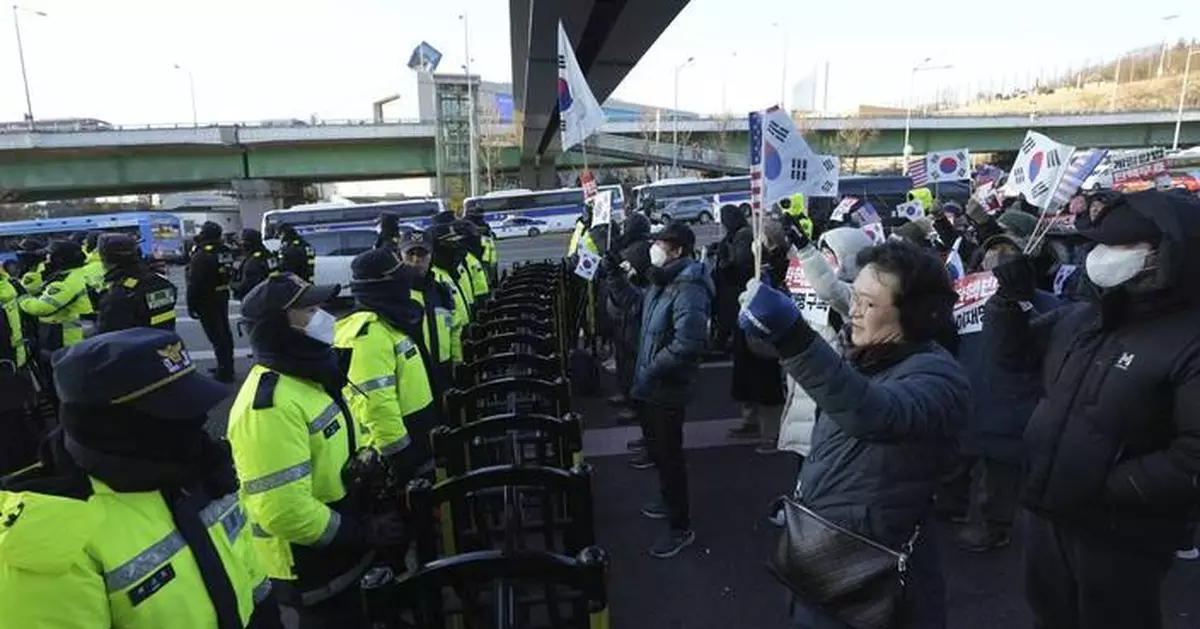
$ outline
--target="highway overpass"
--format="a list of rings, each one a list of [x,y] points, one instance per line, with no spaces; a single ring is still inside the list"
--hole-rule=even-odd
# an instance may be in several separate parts
[[[558,74],[557,25],[561,19],[568,37],[574,45],[577,61],[598,101],[606,100],[651,46],[687,4],[689,0],[509,0],[510,40],[514,103],[522,127],[519,133],[521,179],[528,188],[551,187],[560,149],[556,83]]]
[[[110,131],[0,134],[0,198],[25,200],[200,189],[244,179],[304,183],[434,176],[434,124],[350,122],[282,127],[247,124],[173,128],[118,128]],[[1026,116],[981,117],[967,116],[913,118],[910,138],[917,152],[967,147],[977,153],[1015,150],[1027,128],[1037,129],[1058,140],[1078,146],[1129,148],[1170,145],[1175,117],[1173,112],[1030,117]],[[858,129],[869,129],[871,136],[857,148],[860,156],[899,155],[902,151],[905,120],[901,118],[812,118],[800,122],[815,150],[846,155],[855,152],[842,141]],[[713,169],[730,173],[727,155],[746,155],[746,120],[680,120],[680,164],[692,168],[721,161],[725,167]],[[635,156],[636,143],[621,142],[623,151],[608,151],[613,157],[591,156],[592,165],[670,162],[670,153],[651,142],[655,131],[635,122],[612,122],[603,127],[602,134],[640,140],[646,152]],[[511,171],[522,167],[522,149],[515,146],[494,150],[486,159],[498,170]],[[1181,142],[1186,145],[1200,144],[1200,111],[1185,112]],[[557,157],[556,168],[574,168],[583,164],[580,154],[573,152]],[[513,130],[505,128],[482,129],[498,138]],[[698,151],[691,143],[723,150]],[[669,136],[670,122],[664,122],[663,137]]]

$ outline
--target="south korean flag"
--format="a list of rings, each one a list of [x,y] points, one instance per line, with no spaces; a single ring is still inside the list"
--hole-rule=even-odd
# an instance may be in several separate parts
[[[777,107],[765,112],[763,119],[764,132],[762,136],[762,166],[764,178],[763,205],[768,208],[781,199],[800,193],[810,196],[837,196],[837,178],[839,166],[837,157],[816,154],[802,138],[789,114]]]

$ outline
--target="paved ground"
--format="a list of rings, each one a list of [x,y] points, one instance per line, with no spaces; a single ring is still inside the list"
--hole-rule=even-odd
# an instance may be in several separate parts
[[[605,391],[598,396],[573,400],[573,409],[585,415],[585,451],[595,470],[596,525],[601,544],[610,552],[612,563],[611,593],[613,626],[617,629],[769,629],[786,627],[786,595],[763,567],[779,532],[764,519],[767,504],[794,484],[795,462],[787,455],[757,456],[750,445],[728,442],[725,435],[738,411],[728,397],[729,364],[714,363],[702,368],[687,415],[686,433],[696,544],[669,561],[651,559],[645,551],[664,524],[644,518],[637,513],[642,503],[652,497],[657,487],[654,472],[628,469],[623,443],[637,436],[637,428],[617,426],[612,411],[602,399],[611,391],[611,379],[605,376]],[[961,553],[949,542],[953,531],[947,527],[935,530],[941,544],[947,581],[951,629],[1016,629],[1029,626],[1029,616],[1023,601],[1018,544],[993,555],[978,556]],[[1200,628],[1200,562],[1179,562],[1168,578],[1164,595],[1166,629]],[[501,241],[501,255],[504,260],[554,258],[565,249],[566,236],[557,234],[538,238]],[[197,323],[181,318],[178,330],[203,364],[212,365],[205,340]],[[229,403],[214,411],[213,418],[222,423]],[[249,361],[240,359],[238,373],[244,375]],[[246,338],[238,338],[239,352],[246,353]],[[702,242],[711,241],[711,234],[703,234]]]

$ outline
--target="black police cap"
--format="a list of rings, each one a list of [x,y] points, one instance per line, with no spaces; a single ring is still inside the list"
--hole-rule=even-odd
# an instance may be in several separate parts
[[[99,252],[102,259],[137,256],[139,253],[139,248],[136,240],[125,234],[105,234],[99,237],[98,248]]]
[[[307,282],[294,274],[285,272],[273,274],[253,288],[242,300],[241,313],[244,318],[251,321],[261,320],[290,310],[320,305],[336,297],[340,291],[340,285],[315,285]]]
[[[398,250],[402,255],[414,251],[421,250],[428,254],[432,249],[432,231],[422,231],[411,229],[402,230],[399,237],[398,246]]]
[[[458,220],[454,213],[449,211],[445,211],[435,214],[431,220],[431,224],[437,226],[452,224]]]
[[[370,281],[384,279],[394,274],[402,266],[402,262],[398,257],[395,252],[387,248],[381,248],[367,251],[355,257],[351,263],[352,277],[354,281]]]
[[[52,361],[55,387],[60,400],[65,403],[92,406],[126,405],[152,417],[181,420],[194,418],[208,412],[231,394],[231,389],[200,373],[179,336],[172,332],[151,328],[134,328],[96,335],[55,354]]]

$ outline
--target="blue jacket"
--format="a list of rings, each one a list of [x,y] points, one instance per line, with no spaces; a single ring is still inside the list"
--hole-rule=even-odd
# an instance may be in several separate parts
[[[932,343],[923,344],[893,364],[884,364],[866,375],[817,337],[805,350],[781,361],[786,371],[816,402],[818,409],[812,447],[801,471],[799,487],[803,503],[822,516],[868,538],[897,549],[910,537],[916,525],[925,517],[941,479],[955,453],[959,422],[970,410],[969,383],[960,365],[948,352]]]
[[[1024,449],[1022,442],[1026,424],[1041,396],[1041,383],[1037,374],[1006,370],[1000,366],[996,356],[987,351],[989,332],[986,327],[982,332],[960,336],[958,357],[970,380],[973,400],[973,412],[963,426],[959,444],[964,455],[975,455],[1016,464],[1022,461]],[[1061,302],[1048,292],[1038,291],[1033,302],[1035,313],[1046,313],[1059,307]]]
[[[689,398],[689,389],[696,376],[702,356],[707,344],[710,305],[716,291],[706,265],[690,258],[683,258],[656,270],[658,281],[641,291],[641,335],[638,343],[634,382],[630,394],[633,399],[673,408],[684,408]],[[625,301],[629,300],[637,289],[625,283]]]

